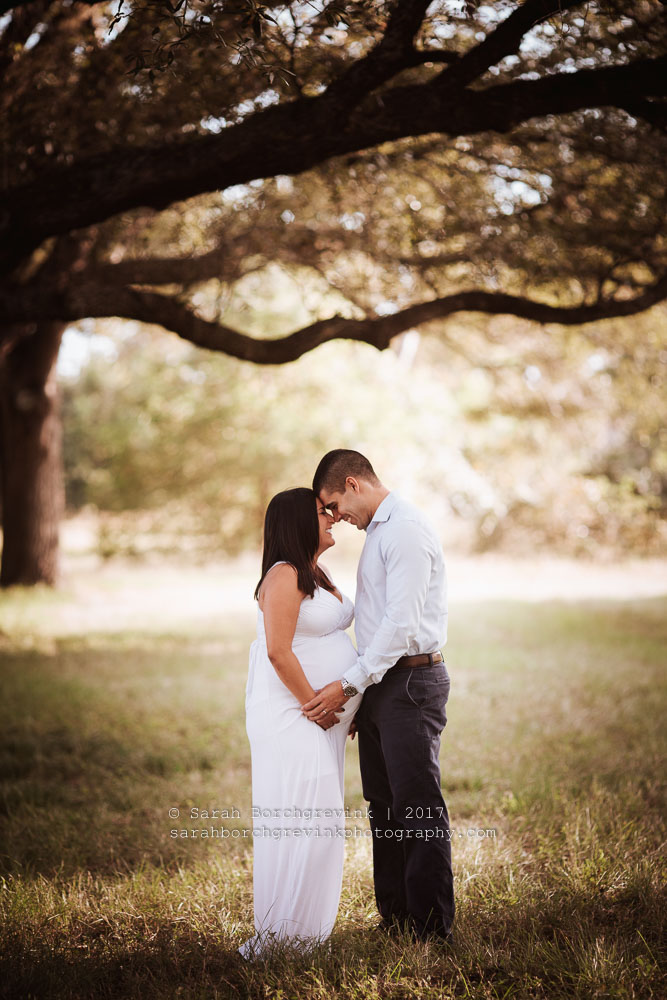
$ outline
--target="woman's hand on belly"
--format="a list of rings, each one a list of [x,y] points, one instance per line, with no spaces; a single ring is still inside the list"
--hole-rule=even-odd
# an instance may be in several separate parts
[[[332,711],[328,711],[324,714],[320,714],[319,719],[306,719],[317,725],[324,730],[327,730],[333,727],[338,721],[336,714]],[[320,689],[315,689],[315,697],[319,694]],[[304,706],[301,706],[302,713],[305,718],[305,714],[303,711]]]

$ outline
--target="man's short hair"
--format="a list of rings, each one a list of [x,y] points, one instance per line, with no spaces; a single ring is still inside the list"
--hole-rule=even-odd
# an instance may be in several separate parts
[[[367,458],[357,451],[345,449],[336,449],[327,453],[321,460],[314,475],[313,484],[313,491],[319,496],[321,490],[325,488],[328,492],[337,493],[344,493],[346,478],[350,476],[368,481],[374,485],[379,484],[379,480]]]

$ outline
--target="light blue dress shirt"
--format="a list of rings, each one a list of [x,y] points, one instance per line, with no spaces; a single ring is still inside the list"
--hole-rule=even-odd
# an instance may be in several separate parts
[[[433,652],[445,645],[447,637],[447,581],[442,547],[433,528],[420,510],[391,491],[382,501],[366,530],[366,538],[358,568],[355,607],[355,632],[359,656],[357,662],[345,672],[345,679],[361,691],[373,683],[377,683],[401,656]]]

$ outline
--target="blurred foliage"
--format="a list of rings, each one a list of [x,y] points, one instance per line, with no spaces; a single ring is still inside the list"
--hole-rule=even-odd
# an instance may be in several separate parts
[[[298,362],[273,370],[199,351],[185,344],[166,344],[163,337],[140,333],[118,343],[118,357],[111,363],[99,358],[90,360],[77,380],[63,380],[66,478],[70,507],[93,504],[107,513],[102,522],[102,552],[138,552],[143,544],[168,549],[181,547],[205,554],[213,549],[234,553],[260,543],[265,506],[276,491],[296,485],[309,485],[320,454],[344,440],[386,457],[394,448],[408,454],[401,471],[409,474],[411,434],[420,423],[422,385],[402,386],[405,372],[394,351],[381,358],[370,348],[356,345],[328,345]],[[442,422],[450,406],[441,395],[435,406],[424,447],[436,450]],[[142,509],[140,518],[119,516],[122,511]],[[439,389],[433,379],[432,396]]]
[[[543,545],[571,552],[595,554],[612,546],[653,555],[667,550],[667,399],[663,386],[667,360],[667,309],[658,307],[641,316],[580,329],[545,328],[536,336],[533,325],[506,318],[450,323],[446,342],[408,332],[382,354],[365,344],[328,344],[287,366],[259,367],[200,350],[150,329],[106,323],[88,324],[84,329],[105,337],[113,356],[91,353],[79,372],[62,378],[68,504],[72,511],[91,504],[102,512],[101,552],[108,555],[159,548],[203,555],[220,551],[235,553],[259,543],[265,505],[277,490],[309,483],[319,455],[333,446],[357,447],[369,455],[382,479],[423,505],[440,526],[448,547],[532,551]],[[226,302],[222,321],[236,320],[256,335],[265,335],[277,317],[286,326],[299,322],[327,298],[309,273],[273,267],[248,275]]]

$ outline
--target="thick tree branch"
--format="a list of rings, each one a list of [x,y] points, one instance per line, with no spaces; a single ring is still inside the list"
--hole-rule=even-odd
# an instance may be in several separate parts
[[[338,112],[349,111],[369,93],[407,67],[414,64],[412,59],[413,47],[412,42],[422,23],[431,0],[397,0],[382,38],[366,57],[354,63],[328,86],[323,102],[333,104]]]
[[[138,259],[129,259],[114,263],[99,263],[87,268],[80,277],[83,282],[102,285],[121,286],[130,284],[139,285],[188,285],[212,279],[227,281],[236,279],[240,274],[239,263],[252,252],[250,248],[235,247],[235,253],[231,254],[226,246],[218,246],[206,253],[193,256]]]
[[[48,320],[74,321],[84,318],[118,317],[159,325],[198,346],[258,364],[281,364],[295,360],[323,343],[338,339],[364,342],[381,350],[387,348],[394,337],[408,329],[464,311],[491,314],[508,314],[542,323],[576,325],[636,314],[667,298],[667,274],[640,295],[628,300],[610,300],[589,305],[566,307],[553,306],[518,296],[470,290],[446,296],[408,307],[390,316],[374,316],[361,320],[348,319],[338,316],[316,322],[287,336],[270,340],[256,339],[225,326],[201,318],[186,305],[167,295],[130,288],[112,288],[84,285],[68,292],[32,289],[17,293],[0,287],[0,307],[6,324],[20,324]]]
[[[39,12],[45,4],[35,2],[35,0],[0,0],[0,16],[10,11],[24,13],[26,8],[30,17],[35,15],[32,13],[36,10]],[[79,0],[79,2],[92,6],[96,3],[102,2],[102,0]]]
[[[632,116],[646,121],[663,131],[667,130],[667,101],[649,100],[638,98],[634,100],[630,99],[621,107]]]
[[[85,285],[175,285],[186,286],[215,279],[228,283],[239,278],[246,270],[243,263],[249,258],[260,259],[303,261],[305,249],[312,252],[314,233],[311,227],[292,224],[287,235],[279,240],[275,227],[255,226],[242,235],[228,236],[207,252],[194,255],[139,258],[128,258],[115,263],[105,261],[91,264],[81,271],[79,278]],[[350,245],[350,234],[339,227],[317,229],[317,240],[326,242],[327,246]],[[268,246],[272,247],[270,255],[266,254]]]
[[[83,160],[70,167],[55,168],[31,184],[6,192],[0,201],[0,265],[5,270],[51,235],[57,235],[107,219],[116,213],[142,206],[161,209],[176,201],[261,177],[300,173],[338,155],[366,149],[387,141],[433,133],[455,136],[491,131],[503,133],[532,118],[608,106],[625,107],[651,97],[667,97],[667,57],[638,60],[631,64],[569,73],[555,73],[538,80],[519,80],[479,90],[447,92],[437,83],[392,88],[370,99],[371,105],[357,111],[344,129],[334,128],[331,104],[321,104],[322,98],[303,99],[256,113],[251,118],[216,135],[145,149],[121,149]]]
[[[423,49],[413,49],[406,58],[406,68],[418,66],[428,63],[437,63],[450,64],[455,62],[460,58],[459,54],[452,50],[429,48]]]
[[[15,11],[0,37],[0,80],[2,80],[8,67],[16,56],[16,52],[21,52],[26,41],[47,11],[50,0],[35,0],[24,9]],[[5,13],[4,4],[0,1],[0,16]]]
[[[450,88],[463,87],[477,79],[488,69],[518,50],[525,34],[537,24],[557,14],[562,14],[571,9],[582,5],[583,0],[527,0],[516,9],[481,42],[469,51],[452,67],[441,74],[440,85]]]

